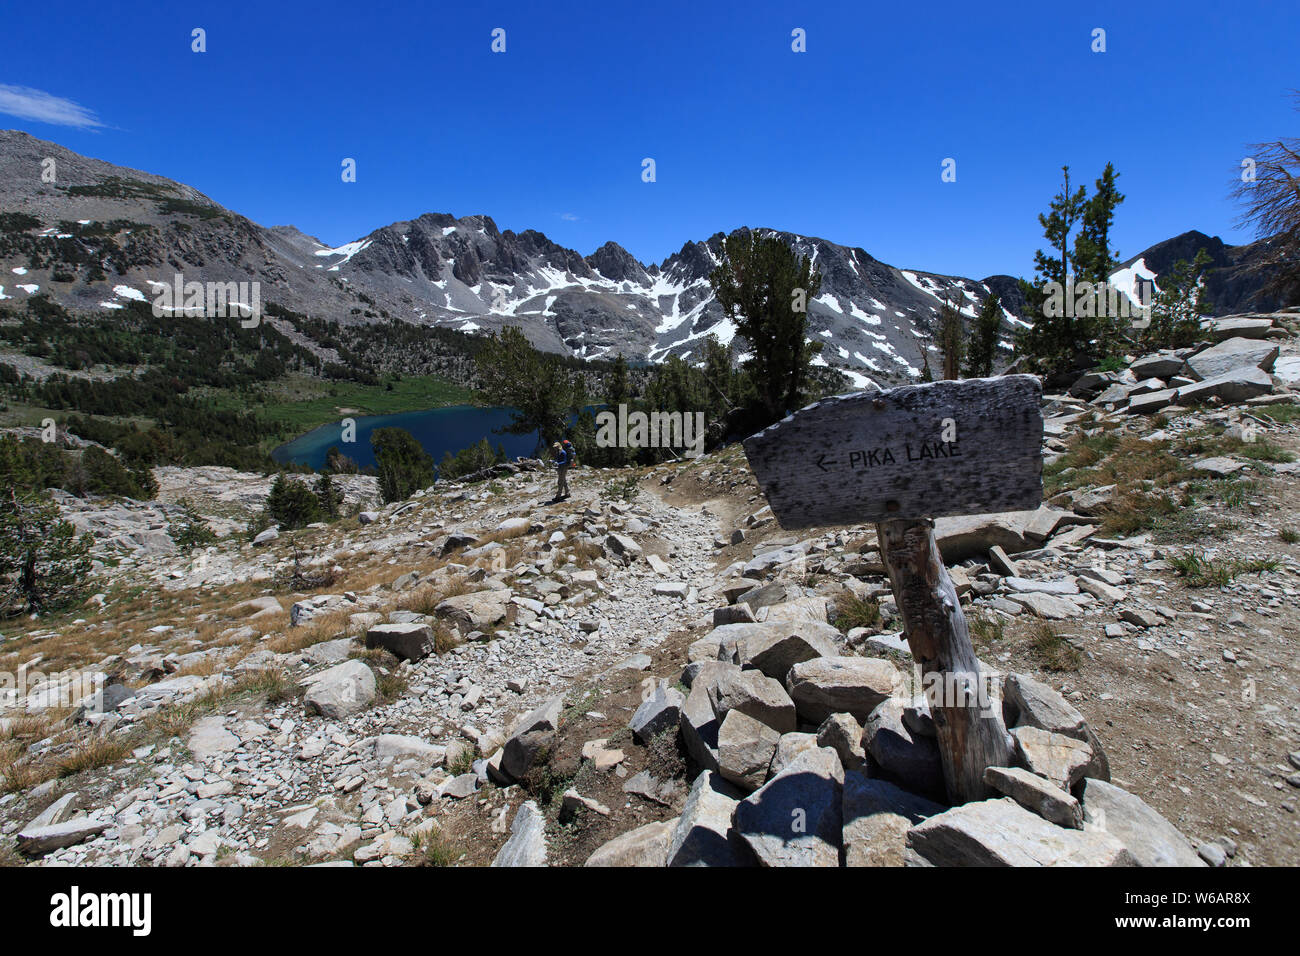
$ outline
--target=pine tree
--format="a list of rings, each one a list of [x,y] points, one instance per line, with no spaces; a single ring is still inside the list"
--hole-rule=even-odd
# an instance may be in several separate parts
[[[1049,203],[1049,211],[1038,218],[1051,251],[1037,250],[1035,254],[1035,276],[1032,284],[1022,279],[1019,284],[1034,324],[1016,336],[1016,353],[1028,359],[1035,369],[1049,373],[1068,371],[1080,363],[1090,364],[1103,346],[1098,343],[1099,324],[1095,318],[1069,315],[1069,309],[1061,308],[1058,314],[1050,314],[1049,298],[1044,286],[1055,283],[1068,299],[1075,277],[1070,266],[1082,264],[1090,276],[1109,269],[1112,254],[1109,247],[1109,234],[1115,206],[1124,199],[1115,188],[1113,166],[1109,163],[1097,183],[1100,195],[1089,203],[1085,187],[1071,188],[1068,166],[1063,167],[1063,186]],[[1077,222],[1082,228],[1071,255],[1071,235]]]
[[[628,372],[628,365],[624,355],[621,351],[617,356],[607,379],[606,390],[606,398],[607,404],[616,409],[619,404],[627,403],[631,397],[631,391]]]
[[[489,402],[513,409],[514,417],[504,430],[509,433],[522,435],[537,431],[539,448],[544,446],[564,434],[569,418],[577,413],[586,402],[582,380],[555,356],[544,355],[531,345],[520,328],[511,326],[487,337],[475,359],[481,387]]]
[[[1086,189],[1082,186],[1071,193],[1068,165],[1063,167],[1063,186],[1051,202],[1047,215],[1039,214],[1038,219],[1052,250],[1051,256],[1041,249],[1035,252],[1036,284],[1041,285],[1047,282],[1057,282],[1064,286],[1069,278],[1069,238],[1075,224],[1084,212]]]
[[[691,366],[679,356],[670,355],[665,361],[656,367],[646,390],[644,410],[650,413],[680,413],[684,416],[706,410],[709,403],[707,391],[708,387],[702,372]],[[653,462],[672,457],[665,447],[643,449],[640,456],[643,461]]]
[[[1095,181],[1095,191],[1083,206],[1080,231],[1076,236],[1072,258],[1075,282],[1106,282],[1119,265],[1118,252],[1110,247],[1110,231],[1113,224],[1115,208],[1126,199],[1118,190],[1115,182],[1118,176],[1112,163],[1108,162],[1101,177]]]
[[[966,374],[971,377],[987,377],[992,375],[1002,317],[999,297],[995,292],[985,299],[976,320],[967,360]]]
[[[214,543],[217,539],[217,535],[187,499],[181,499],[178,503],[182,513],[179,521],[169,523],[168,533],[181,552],[188,552],[198,547]]]
[[[733,351],[731,345],[724,345],[714,333],[705,338],[705,348],[702,372],[709,390],[708,401],[711,418],[717,419],[722,417],[734,408],[739,398],[737,377],[733,359]]]
[[[965,343],[965,333],[962,316],[956,305],[950,300],[945,300],[940,312],[938,334],[938,342],[942,357],[942,378],[946,380],[954,380],[959,379]]]
[[[766,425],[802,406],[810,376],[810,363],[822,346],[807,341],[807,303],[817,296],[823,276],[777,236],[759,236],[748,229],[734,232],[724,240],[722,263],[709,276],[710,285],[725,314],[735,323],[737,332],[749,344],[751,355],[745,366],[757,388],[754,398],[758,419]]]
[[[11,486],[6,497],[0,497],[0,616],[55,610],[70,605],[84,594],[92,563],[90,551],[94,538],[88,533],[78,536],[73,525],[62,519],[56,505],[27,497],[20,498]]]
[[[434,485],[435,477],[433,460],[411,433],[403,429],[390,427],[377,429],[371,434],[371,443],[378,471],[381,495],[386,503],[408,499],[414,491]]]
[[[327,520],[333,520],[339,517],[343,496],[334,483],[330,472],[324,472],[318,478],[313,491],[319,503],[321,515]]]
[[[570,440],[578,447],[582,447],[585,462],[595,467],[620,467],[627,464],[632,456],[632,450],[616,446],[600,447],[596,442],[597,429],[594,415],[585,410],[569,433]],[[617,415],[620,405],[628,405],[630,411],[633,404],[627,362],[621,351],[616,358],[606,384],[606,410]]]
[[[1126,322],[1108,313],[1110,297],[1108,293],[1109,276],[1119,267],[1118,252],[1110,246],[1110,231],[1113,224],[1115,208],[1126,199],[1116,188],[1117,174],[1112,163],[1108,162],[1101,177],[1095,181],[1093,194],[1084,205],[1080,230],[1076,238],[1072,259],[1075,284],[1089,282],[1094,284],[1092,315],[1078,321],[1078,335],[1096,343],[1093,351],[1099,356],[1117,351],[1126,332]]]
[[[343,454],[337,446],[332,446],[326,451],[325,462],[326,469],[335,474],[357,474],[360,470],[355,460]]]

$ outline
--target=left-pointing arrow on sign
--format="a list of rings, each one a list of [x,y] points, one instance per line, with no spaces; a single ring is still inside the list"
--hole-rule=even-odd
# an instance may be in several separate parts
[[[826,463],[826,453],[822,453],[816,462],[817,466],[824,471],[828,471],[827,465],[836,465],[838,462],[833,460]]]

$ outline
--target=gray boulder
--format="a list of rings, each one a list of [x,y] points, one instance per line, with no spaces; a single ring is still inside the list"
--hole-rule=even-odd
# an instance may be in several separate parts
[[[1246,316],[1229,316],[1212,321],[1208,335],[1216,342],[1234,338],[1259,339],[1266,337],[1275,327],[1272,318],[1254,318]]]
[[[811,659],[793,665],[786,678],[786,686],[801,718],[818,725],[835,713],[849,713],[860,721],[865,721],[873,710],[902,686],[902,676],[892,663],[882,659],[834,656]]]
[[[753,792],[768,779],[769,769],[782,736],[776,730],[739,710],[731,710],[723,717],[718,733],[717,753],[721,776],[746,792]]]
[[[435,615],[451,622],[465,635],[473,631],[487,631],[503,621],[509,612],[511,593],[507,590],[485,590],[468,594],[453,596],[442,601],[435,608]]]
[[[783,733],[795,731],[797,724],[795,705],[779,682],[757,670],[731,670],[723,671],[707,688],[710,702],[718,719],[723,719],[732,710],[738,711],[772,728],[778,737]]]
[[[643,553],[642,547],[633,538],[617,533],[609,533],[605,541],[605,548],[613,554],[632,561]]]
[[[1254,367],[1267,372],[1272,370],[1280,351],[1276,343],[1241,337],[1235,337],[1223,341],[1188,358],[1185,365],[1196,379],[1209,380],[1235,370]]]
[[[667,863],[669,847],[679,819],[675,818],[670,820],[649,823],[620,835],[597,848],[586,860],[584,867],[664,867]]]
[[[1086,742],[1029,726],[1021,726],[1012,729],[1016,755],[1025,768],[1047,779],[1061,789],[1068,791],[1081,779],[1092,760],[1092,749]]]
[[[1093,756],[1084,770],[1084,776],[1108,781],[1110,776],[1108,759],[1102,746],[1080,712],[1051,687],[1026,674],[1011,674],[1006,677],[1003,687],[1003,714],[1007,727],[1027,726],[1067,736],[1088,743]],[[1088,582],[1095,585],[1102,582]]]
[[[409,735],[381,734],[374,738],[374,757],[382,763],[391,760],[416,760],[424,766],[430,768],[441,766],[445,760],[447,752],[446,748]]]
[[[309,685],[304,698],[307,707],[325,717],[336,720],[349,717],[365,709],[374,701],[376,694],[376,681],[373,673],[363,661],[349,660],[325,671]]]
[[[864,724],[863,739],[864,749],[871,759],[873,775],[893,781],[908,791],[943,800],[946,794],[942,763],[937,743],[934,738],[912,732],[905,722],[905,712],[910,703],[898,698],[890,698],[875,709]]]
[[[767,623],[726,625],[711,632],[722,640],[722,653],[730,653],[730,659],[737,664],[754,668],[779,681],[784,681],[791,667],[798,663],[818,657],[833,656],[839,652],[835,642],[840,633],[828,624],[807,621],[795,623]]]
[[[707,770],[697,775],[669,844],[666,864],[671,867],[696,866],[729,867],[753,865],[753,855],[732,827],[732,820],[741,794],[717,775]]]
[[[709,697],[707,680],[701,681],[698,674],[681,708],[679,725],[683,744],[688,754],[697,766],[705,770],[716,772],[720,770],[718,759],[718,738],[720,723]],[[704,664],[704,670],[718,665]]]
[[[1174,403],[1179,390],[1172,388],[1168,388],[1130,397],[1125,410],[1131,414],[1151,414]]]
[[[1086,824],[1110,834],[1119,839],[1134,857],[1139,866],[1153,867],[1174,866],[1205,866],[1192,844],[1165,818],[1138,797],[1110,783],[1087,778],[1082,785],[1083,814]]]
[[[862,741],[863,737],[863,728],[851,714],[837,713],[829,716],[818,729],[816,736],[817,745],[835,751],[846,771],[857,770],[865,765],[866,756]]]
[[[844,865],[850,867],[905,866],[907,833],[912,827],[945,810],[944,806],[904,790],[887,781],[871,778],[863,771],[851,771],[845,773],[842,804]]]
[[[1213,397],[1229,403],[1240,403],[1259,396],[1271,393],[1273,389],[1272,380],[1268,373],[1257,367],[1237,369],[1192,385],[1179,387],[1176,400],[1181,404],[1188,405],[1204,402]]]
[[[1051,534],[1068,513],[1057,511],[1044,506],[1034,510],[1005,512],[976,515],[942,517],[935,520],[935,537],[943,559],[950,565],[970,557],[982,557],[994,544],[1011,554],[1022,552],[1035,547]]]
[[[1086,724],[1083,716],[1056,691],[1048,685],[1028,675],[1012,673],[1006,676],[1003,685],[1003,715],[1008,727],[1027,726],[1082,739]]]
[[[1063,827],[1081,829],[1083,825],[1083,815],[1081,806],[1075,797],[1051,783],[1045,778],[1021,768],[987,767],[984,774],[984,782],[999,792],[1013,799],[1022,806],[1049,821]]]
[[[736,624],[755,623],[756,619],[751,606],[744,602],[715,608],[713,612],[712,621],[714,627]]]
[[[786,586],[778,581],[754,587],[740,593],[733,602],[737,604],[746,604],[755,612],[764,607],[774,605],[785,601],[787,593]]]
[[[368,649],[381,648],[389,651],[400,660],[419,661],[434,651],[434,636],[432,630],[428,625],[420,623],[395,623],[393,624],[378,624],[368,629],[366,636],[365,645]]]
[[[631,718],[629,725],[635,739],[644,745],[652,739],[670,728],[676,728],[680,721],[680,711],[685,702],[685,696],[675,688],[668,685],[667,681],[662,680],[657,683],[654,693],[647,699],[642,702]]]
[[[820,746],[816,734],[795,732],[782,735],[780,740],[769,771],[769,775],[774,776],[790,764],[800,754],[807,750],[815,749]]]
[[[563,696],[551,699],[519,719],[513,726],[502,750],[500,772],[513,780],[520,780],[535,763],[539,755],[553,745],[563,706]]]
[[[780,623],[786,626],[808,621],[824,624],[828,623],[827,602],[824,597],[804,597],[769,605],[758,610],[757,620],[767,623]]]
[[[912,828],[907,835],[908,848],[933,866],[1132,866],[1136,861],[1120,840],[1104,832],[1068,829],[1052,824],[1007,797],[968,803],[933,816]]]
[[[761,788],[740,802],[735,811],[735,828],[763,866],[813,866],[834,867],[839,866],[843,824],[842,812],[844,772],[834,751],[821,747],[803,752]]]
[[[84,815],[70,819],[42,826],[30,826],[20,831],[17,837],[17,850],[27,856],[39,856],[63,848],[75,845],[104,832],[109,827],[110,823],[94,821]]]
[[[1139,381],[1151,378],[1166,379],[1180,372],[1184,363],[1183,357],[1175,353],[1163,351],[1137,359],[1129,366],[1130,370]]]
[[[530,800],[521,805],[516,813],[512,824],[510,836],[491,863],[491,867],[543,867],[547,865],[547,846],[545,838],[545,819],[534,801]]]

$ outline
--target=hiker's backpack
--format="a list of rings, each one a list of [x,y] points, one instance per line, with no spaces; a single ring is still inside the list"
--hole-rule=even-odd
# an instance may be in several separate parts
[[[562,450],[565,456],[565,464],[569,466],[575,466],[577,462],[576,450],[572,444],[567,438],[562,441]]]

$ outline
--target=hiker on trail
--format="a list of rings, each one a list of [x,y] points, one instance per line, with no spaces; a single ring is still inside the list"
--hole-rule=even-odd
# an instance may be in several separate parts
[[[557,488],[555,499],[557,501],[570,497],[570,493],[567,480],[567,473],[569,468],[574,462],[577,457],[570,441],[566,439],[561,442],[555,442],[552,447],[555,456],[554,463],[557,468]]]

